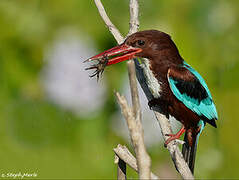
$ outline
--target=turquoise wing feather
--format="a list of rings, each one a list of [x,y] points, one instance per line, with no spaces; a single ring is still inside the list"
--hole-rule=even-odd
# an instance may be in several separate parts
[[[171,90],[178,100],[182,102],[186,107],[190,109],[198,115],[202,117],[206,117],[209,120],[214,120],[218,119],[217,111],[210,92],[206,84],[206,83],[199,73],[192,68],[192,67],[185,63],[182,68],[184,68],[184,72],[191,75],[192,76],[194,80],[190,81],[186,80],[181,77],[176,75],[178,73],[172,74],[174,73],[168,73],[168,80]],[[216,126],[215,122],[212,125]],[[190,72],[185,72],[188,71]]]

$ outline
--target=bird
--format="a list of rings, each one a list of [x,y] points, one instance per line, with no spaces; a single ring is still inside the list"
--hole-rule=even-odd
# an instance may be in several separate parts
[[[194,69],[182,58],[176,45],[169,34],[156,30],[146,30],[137,32],[127,37],[123,43],[106,51],[88,59],[84,62],[96,61],[100,62],[87,69],[96,69],[95,74],[92,75],[98,75],[103,72],[105,67],[127,60],[134,58],[140,58],[146,82],[153,97],[148,103],[150,108],[157,106],[159,107],[162,113],[168,117],[171,116],[182,123],[182,128],[175,134],[167,134],[168,138],[165,143],[166,146],[170,142],[181,137],[182,134],[185,133],[184,138],[185,143],[183,144],[182,151],[183,156],[189,167],[192,173],[194,173],[194,168],[198,139],[206,124],[209,124],[216,128],[216,121],[218,118],[216,107],[208,87],[205,81],[199,73]]]

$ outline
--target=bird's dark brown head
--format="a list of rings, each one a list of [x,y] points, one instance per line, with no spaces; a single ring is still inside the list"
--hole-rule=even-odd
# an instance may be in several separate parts
[[[179,53],[178,52],[177,48],[169,35],[163,32],[155,30],[148,30],[144,31],[141,31],[133,34],[126,39],[124,43],[125,44],[129,46],[142,49],[142,51],[136,54],[135,55],[135,56],[140,57],[142,57],[150,59],[154,59],[162,55],[167,55],[165,54],[170,52],[170,54],[173,52]]]
[[[179,54],[176,46],[169,35],[163,32],[155,30],[147,30],[143,31],[137,32],[128,37],[121,45],[117,46],[97,55],[92,57],[84,62],[94,61],[95,60],[99,62],[96,66],[92,66],[92,67],[87,69],[97,69],[96,74],[98,74],[103,71],[104,67],[110,65],[114,64],[137,57],[148,58],[149,60],[156,61],[166,60],[171,62],[176,61],[181,58]],[[101,65],[104,64],[104,66]]]

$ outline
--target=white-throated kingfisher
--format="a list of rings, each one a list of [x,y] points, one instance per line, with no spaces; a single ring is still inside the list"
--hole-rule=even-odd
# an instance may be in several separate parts
[[[207,123],[217,128],[215,120],[218,119],[216,108],[208,88],[204,80],[198,72],[196,71],[188,64],[184,60],[180,55],[176,46],[169,35],[163,32],[155,30],[148,30],[135,33],[128,37],[122,44],[97,55],[87,60],[87,62],[97,60],[99,63],[87,69],[96,69],[95,75],[99,76],[103,71],[106,66],[134,58],[147,58],[142,60],[142,67],[144,70],[144,74],[148,87],[154,98],[149,103],[150,107],[157,105],[167,117],[172,116],[182,123],[182,127],[177,134],[168,134],[169,137],[165,143],[166,145],[171,141],[180,137],[185,132],[184,144],[182,152],[187,163],[193,174],[198,137]]]

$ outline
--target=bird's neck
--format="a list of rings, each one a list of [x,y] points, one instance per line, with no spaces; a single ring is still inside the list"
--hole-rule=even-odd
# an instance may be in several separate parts
[[[152,94],[155,98],[159,98],[162,90],[162,85],[167,84],[167,77],[168,69],[172,66],[182,65],[183,64],[183,60],[179,54],[178,51],[171,51],[167,49],[166,50],[162,50],[158,52],[158,54],[154,56],[149,59],[144,59],[142,62],[142,66],[146,80],[146,82]]]
[[[150,68],[152,72],[158,80],[165,81],[163,80],[167,81],[167,77],[168,69],[173,66],[178,66],[183,65],[183,61],[184,62],[180,55],[177,51],[173,51],[170,49],[164,49],[166,50],[159,51],[157,55],[158,56],[154,56],[150,59],[149,60]]]
[[[150,91],[154,98],[158,98],[160,97],[161,89],[161,82],[160,80],[156,78],[155,74],[152,70],[152,68],[151,61],[148,59],[142,59],[142,61],[141,68],[143,69],[143,73],[146,81],[146,85],[147,84]]]

